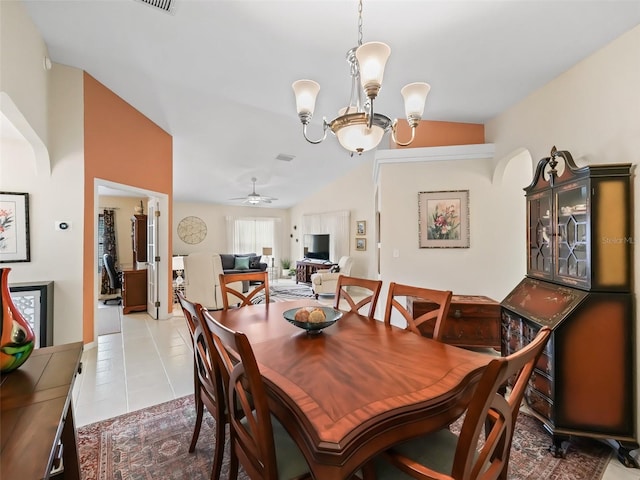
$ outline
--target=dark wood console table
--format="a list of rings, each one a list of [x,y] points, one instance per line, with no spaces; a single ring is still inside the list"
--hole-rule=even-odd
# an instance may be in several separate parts
[[[332,268],[336,264],[332,263],[321,263],[323,262],[300,260],[302,261],[296,261],[296,284],[303,283],[311,285],[311,275],[319,270],[328,270]]]
[[[75,378],[80,369],[80,361],[83,348],[82,341],[63,345],[36,349],[20,368],[2,376],[0,386],[0,470],[2,478],[28,480],[48,479],[52,477],[79,480],[80,472],[76,433],[72,401],[72,391]]]

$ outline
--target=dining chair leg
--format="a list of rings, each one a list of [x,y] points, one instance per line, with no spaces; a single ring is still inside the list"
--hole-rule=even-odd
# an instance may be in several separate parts
[[[196,392],[195,397],[195,404],[196,416],[194,430],[191,442],[189,449],[189,453],[194,453],[196,445],[198,440],[202,422],[204,406],[202,401],[199,396],[199,392]]]
[[[230,444],[230,459],[229,476],[229,480],[237,480],[238,470],[238,464],[239,466],[238,458],[235,452],[234,453],[234,448],[233,444]]]
[[[224,455],[225,439],[225,423],[219,419],[216,422],[215,447],[211,477],[211,480],[216,480],[220,479],[221,469]],[[224,412],[217,416],[221,418]],[[234,478],[237,476],[237,466],[236,471]],[[230,480],[231,478],[231,470],[230,472]]]

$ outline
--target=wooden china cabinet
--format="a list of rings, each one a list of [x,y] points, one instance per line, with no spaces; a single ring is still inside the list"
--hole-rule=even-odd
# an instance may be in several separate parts
[[[138,262],[147,262],[147,215],[143,214],[136,214],[131,219],[131,231],[132,241],[133,259],[134,265]]]
[[[565,456],[569,438],[573,435],[615,440],[618,445],[618,457],[626,466],[639,466],[629,452],[639,447],[635,430],[634,305],[631,289],[632,268],[631,211],[631,164],[593,165],[577,168],[569,151],[557,151],[554,146],[550,156],[539,161],[532,183],[525,190],[527,210],[527,275],[501,303],[502,355],[509,355],[527,345],[542,326],[550,326],[553,332],[530,380],[524,397],[529,408],[553,436],[551,450],[555,456]]]

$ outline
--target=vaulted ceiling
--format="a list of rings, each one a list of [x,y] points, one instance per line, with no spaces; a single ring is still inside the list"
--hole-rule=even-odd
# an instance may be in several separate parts
[[[251,178],[255,176],[257,193],[279,198],[269,206],[287,208],[371,157],[373,153],[350,157],[331,134],[321,145],[312,145],[303,140],[290,83],[308,77],[322,85],[309,135],[321,137],[322,116],[332,119],[348,102],[350,87],[346,51],[358,44],[356,0],[208,0],[174,0],[170,14],[137,0],[22,0],[45,41],[52,61],[83,69],[171,134],[174,139],[174,200],[181,201],[239,204],[228,199],[251,193]],[[525,1],[517,0],[435,1],[365,0],[363,8],[363,41],[383,41],[392,48],[376,110],[393,118],[404,116],[400,87],[416,80],[432,84],[423,118],[443,121],[485,123],[640,22],[640,1],[608,0]],[[295,157],[289,161],[278,160],[280,153]]]

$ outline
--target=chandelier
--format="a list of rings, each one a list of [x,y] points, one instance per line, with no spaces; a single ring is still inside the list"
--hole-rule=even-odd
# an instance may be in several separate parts
[[[358,45],[347,52],[346,59],[350,66],[351,84],[351,92],[348,106],[341,109],[336,117],[330,123],[323,117],[323,136],[318,140],[312,140],[307,135],[307,127],[313,115],[320,86],[316,81],[304,79],[294,82],[292,86],[295,94],[297,112],[303,127],[303,136],[309,143],[318,144],[325,140],[328,128],[336,136],[340,144],[348,151],[359,154],[377,147],[386,131],[390,129],[393,141],[399,146],[408,146],[414,141],[416,128],[422,118],[425,102],[431,86],[426,83],[411,83],[400,89],[404,99],[406,118],[411,130],[411,138],[406,143],[397,140],[397,122],[382,114],[374,112],[374,101],[382,85],[385,65],[390,54],[390,47],[382,42],[374,42],[362,43],[362,0],[358,1]]]

